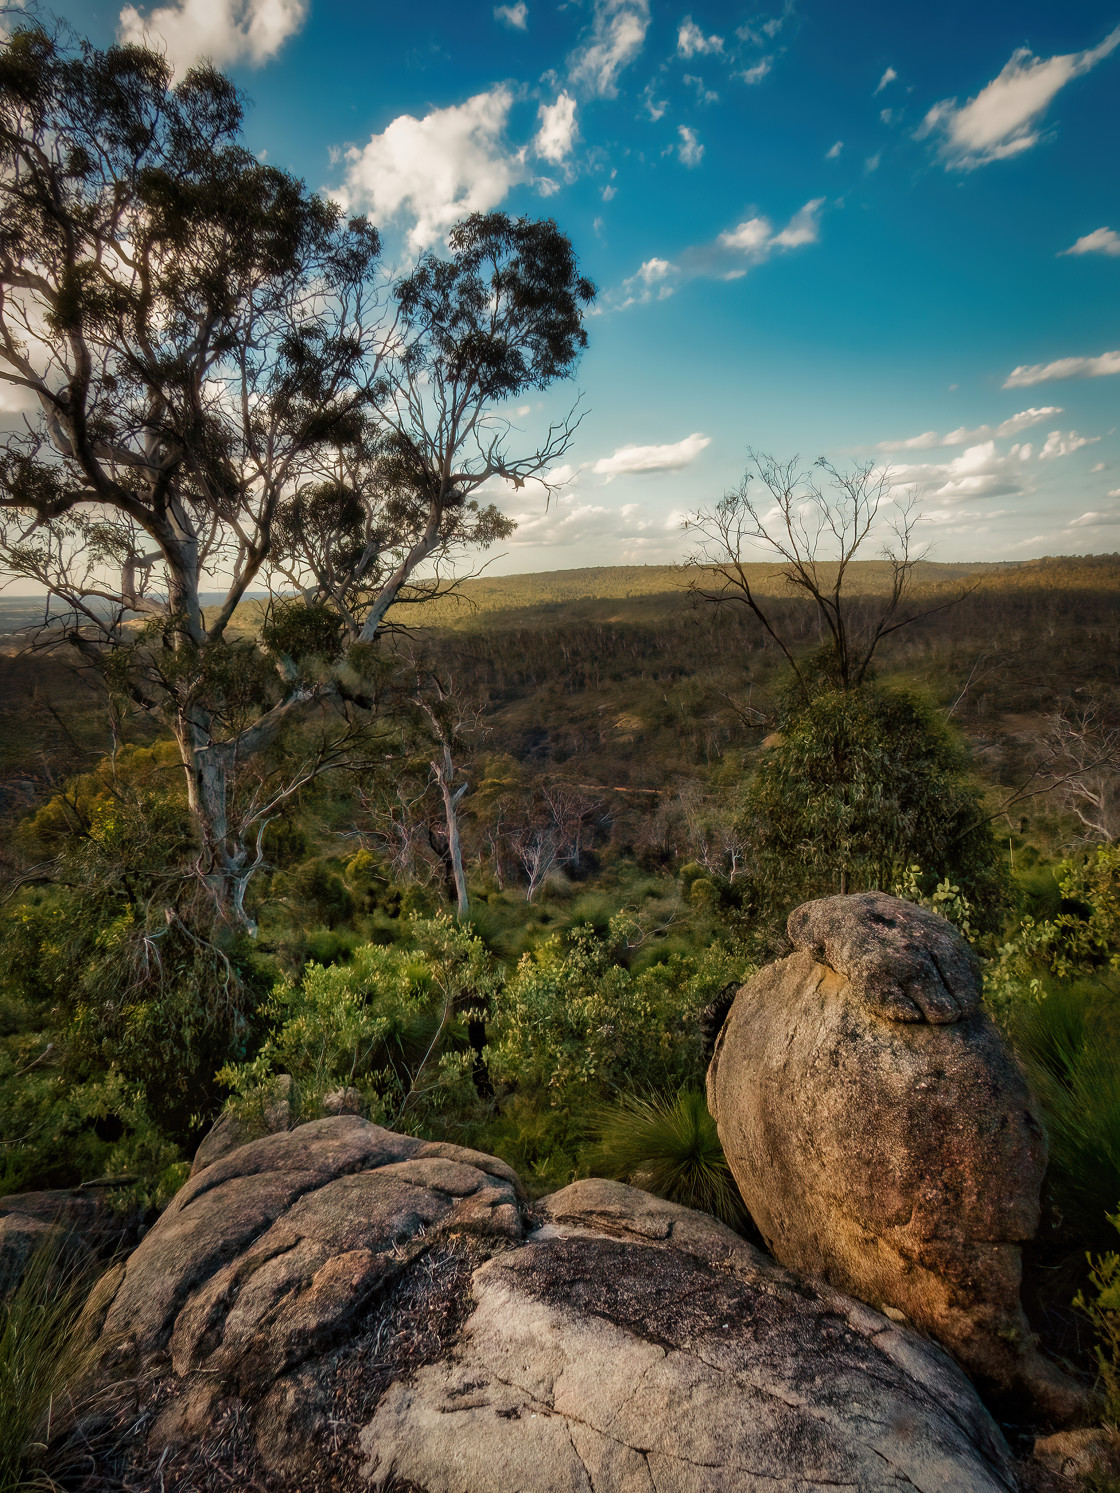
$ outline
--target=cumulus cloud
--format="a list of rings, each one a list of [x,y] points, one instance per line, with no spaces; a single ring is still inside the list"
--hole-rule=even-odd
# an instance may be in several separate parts
[[[1017,413],[995,426],[985,424],[974,428],[961,427],[942,435],[933,430],[902,440],[879,442],[876,449],[884,452],[931,449],[976,443],[990,439],[1011,437],[1039,423],[1062,413],[1062,407],[1034,407]]]
[[[687,16],[679,26],[677,50],[679,56],[687,59],[697,55],[721,53],[724,47],[724,38],[714,34],[706,37],[700,28],[694,22],[691,16]]]
[[[734,228],[721,233],[716,241],[718,248],[727,251],[738,259],[746,259],[751,265],[763,262],[776,252],[801,247],[819,240],[819,214],[825,199],[817,198],[805,204],[780,231],[775,232],[769,218],[757,217],[742,222]],[[725,278],[738,278],[747,271],[741,264],[735,264],[725,272]]]
[[[650,20],[648,0],[595,0],[594,16],[589,35],[569,58],[569,74],[573,82],[582,86],[591,94],[602,97],[614,97],[617,93],[617,79],[620,72],[640,54]]]
[[[1046,381],[1098,377],[1120,373],[1120,350],[1107,352],[1095,357],[1068,357],[1043,364],[1021,365],[1013,369],[1003,384],[1004,388],[1029,387]]]
[[[533,143],[534,151],[538,156],[555,164],[561,164],[572,151],[577,133],[575,99],[565,91],[560,94],[554,104],[541,106],[538,112],[540,126]]]
[[[897,78],[898,75],[894,67],[888,66],[883,73],[875,90],[873,96],[878,94],[893,81]]]
[[[1053,430],[1047,437],[1046,441],[1038,454],[1040,461],[1068,455],[1088,445],[1098,442],[1101,437],[1083,437],[1074,430],[1063,436],[1059,430]]]
[[[704,153],[704,146],[699,141],[695,131],[690,127],[682,125],[678,130],[680,141],[678,148],[678,155],[681,162],[687,167],[694,167],[699,165]]]
[[[601,458],[593,464],[591,470],[596,474],[610,478],[627,474],[647,474],[657,472],[680,470],[691,464],[710,443],[711,438],[701,433],[694,433],[673,444],[639,446],[635,445],[621,447],[608,457]]]
[[[843,140],[837,140],[826,153],[825,159],[837,159],[841,154],[843,147]]]
[[[1120,234],[1108,227],[1102,227],[1080,238],[1070,247],[1062,251],[1060,255],[1081,255],[1089,253],[1099,253],[1113,257],[1120,257]]]
[[[243,63],[261,67],[278,53],[286,40],[301,28],[307,14],[307,0],[174,0],[145,13],[129,4],[119,13],[118,36],[123,43],[153,45],[164,52],[177,73],[204,57],[220,67]]]
[[[1017,49],[997,77],[968,102],[958,107],[956,98],[943,100],[930,109],[914,138],[936,137],[939,141],[939,152],[947,169],[966,170],[1019,154],[1033,147],[1041,139],[1040,123],[1053,98],[1065,84],[1091,70],[1120,44],[1120,27],[1116,27],[1098,46],[1084,51],[1045,58],[1036,57],[1026,48]]]
[[[504,85],[474,96],[462,104],[432,111],[421,119],[402,114],[360,149],[354,146],[346,152],[346,172],[341,194],[346,205],[368,210],[378,222],[411,220],[407,243],[414,253],[432,246],[464,213],[493,209],[514,185],[527,178],[526,148],[512,149],[505,141],[505,129],[514,94]]]
[[[495,6],[493,14],[496,20],[512,29],[526,31],[528,23],[528,7],[524,0],[519,0],[516,4]]]
[[[948,505],[970,500],[1020,493],[1023,489],[1023,468],[1032,456],[1031,444],[1014,445],[1005,456],[997,452],[993,439],[968,448],[948,463],[938,463],[890,466],[889,471],[895,486],[911,486]]]

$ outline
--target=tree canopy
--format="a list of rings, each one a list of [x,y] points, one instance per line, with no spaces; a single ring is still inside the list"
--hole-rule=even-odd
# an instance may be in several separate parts
[[[0,47],[0,378],[28,403],[24,429],[0,441],[0,571],[43,588],[49,600],[37,643],[66,641],[177,743],[198,845],[193,874],[225,917],[248,922],[243,900],[270,820],[310,778],[351,758],[378,698],[373,643],[393,606],[430,597],[446,586],[455,556],[508,534],[510,521],[474,495],[490,478],[547,483],[548,466],[568,447],[576,422],[570,415],[518,450],[500,402],[569,375],[587,339],[581,320],[595,289],[579,272],[571,244],[553,222],[476,213],[452,230],[447,258],[430,254],[394,284],[381,265],[378,230],[252,156],[240,142],[243,102],[221,73],[199,66],[173,84],[165,59],[140,47],[72,47],[31,21]],[[280,768],[270,751],[293,723],[302,726],[302,756]],[[239,608],[254,587],[273,595],[251,637]]]

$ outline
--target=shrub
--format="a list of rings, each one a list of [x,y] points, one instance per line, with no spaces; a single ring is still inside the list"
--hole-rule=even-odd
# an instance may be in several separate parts
[[[1090,1268],[1089,1285],[1093,1295],[1079,1292],[1073,1303],[1089,1316],[1096,1338],[1094,1353],[1105,1403],[1105,1419],[1112,1426],[1120,1426],[1120,1256],[1113,1250],[1096,1259],[1089,1257]],[[1120,1229],[1120,1212],[1109,1219],[1115,1229]]]
[[[1063,908],[1054,918],[1040,922],[1025,917],[1014,937],[1003,946],[985,972],[985,1001],[1010,1035],[1042,1103],[1052,1150],[1048,1182],[1062,1221],[1081,1243],[1101,1249],[1110,1236],[1106,1220],[1120,1193],[1120,846],[1103,846],[1083,862],[1064,862],[1057,873]]]
[[[634,921],[622,913],[611,921],[609,936],[600,939],[588,925],[575,928],[566,940],[556,936],[522,958],[512,978],[495,994],[491,1010],[491,1038],[487,1055],[493,1079],[523,1091],[543,1091],[552,1105],[580,1107],[625,1093],[651,1089],[668,1090],[699,1082],[704,1069],[698,1014],[730,981],[744,978],[743,960],[718,942],[692,957],[677,954],[635,973],[624,962],[626,936]]]
[[[597,1140],[582,1159],[592,1175],[601,1175],[627,1182],[674,1203],[704,1211],[739,1229],[747,1217],[702,1090],[684,1087],[672,1096],[626,1096],[599,1116]]]
[[[1120,1197],[1120,1035],[1114,1011],[1102,1010],[1098,991],[1085,982],[1057,983],[1039,998],[1027,999],[1014,1011],[1010,1026],[1012,1037],[1043,1107],[1050,1144],[1049,1189],[1062,1226],[1081,1244],[1100,1249],[1109,1236],[1108,1215]]]
[[[807,702],[798,699],[787,708],[779,732],[764,751],[746,795],[741,830],[751,850],[752,875],[770,911],[782,914],[799,901],[834,893],[891,888],[915,861],[962,888],[977,910],[989,917],[1002,895],[998,850],[977,789],[968,781],[966,751],[949,724],[921,698],[901,690],[871,684],[845,690],[824,688]]]
[[[471,1054],[465,1027],[478,1007],[489,1001],[495,982],[493,966],[481,941],[445,914],[430,920],[413,920],[410,930],[415,947],[367,945],[356,949],[345,965],[309,964],[298,979],[281,981],[262,1010],[270,1031],[253,1061],[224,1066],[217,1078],[231,1090],[235,1106],[249,1110],[267,1104],[280,1074],[293,1078],[302,1118],[319,1113],[324,1096],[338,1088],[357,1087],[374,1117],[394,1126],[416,1124],[470,1090]]]

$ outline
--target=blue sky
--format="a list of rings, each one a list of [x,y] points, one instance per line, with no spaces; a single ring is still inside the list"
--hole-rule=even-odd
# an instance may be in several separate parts
[[[577,381],[588,410],[567,464],[568,485],[548,506],[522,493],[496,495],[521,525],[494,568],[513,571],[682,559],[688,548],[681,515],[714,502],[742,473],[746,449],[890,463],[899,486],[917,489],[933,556],[945,560],[1113,551],[1120,545],[1120,4],[941,0],[939,6],[777,0],[774,8],[651,0],[436,2],[412,9],[332,0],[174,0],[161,6],[62,5],[61,12],[100,45],[119,35],[159,37],[179,66],[204,52],[233,76],[249,95],[248,144],[378,222],[393,264],[441,242],[455,216],[474,206],[555,216],[601,291]],[[519,414],[529,436],[569,398],[561,387]]]

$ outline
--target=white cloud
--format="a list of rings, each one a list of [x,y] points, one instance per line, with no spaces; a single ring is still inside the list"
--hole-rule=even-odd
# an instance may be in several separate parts
[[[843,141],[838,139],[826,153],[825,159],[837,159],[841,154],[843,147]]]
[[[594,95],[611,98],[616,95],[618,74],[641,52],[649,22],[649,0],[596,0],[594,17],[589,38],[569,57],[569,74],[573,81],[583,86]]]
[[[700,143],[694,130],[687,126],[681,125],[678,130],[680,141],[678,148],[679,159],[685,166],[691,168],[699,165],[704,153],[704,146]]]
[[[654,257],[643,263],[638,273],[642,281],[648,285],[657,283],[665,279],[673,270],[672,262]]]
[[[943,100],[930,109],[914,138],[940,137],[940,154],[948,169],[965,170],[1019,154],[1039,143],[1041,118],[1058,91],[1070,81],[1090,70],[1120,45],[1120,27],[1116,27],[1097,47],[1076,53],[1038,58],[1026,48],[1017,49],[997,77],[963,106],[957,107],[956,99]]]
[[[528,19],[528,7],[524,0],[519,0],[515,4],[495,6],[493,14],[496,20],[512,29],[527,31]]]
[[[875,448],[880,451],[885,452],[934,449],[947,444],[936,431],[929,431],[919,435],[903,439],[879,442]]]
[[[683,84],[695,87],[698,105],[705,106],[719,101],[719,96],[717,92],[707,87],[702,77],[688,74],[684,74]]]
[[[818,198],[807,203],[777,232],[768,218],[760,216],[746,220],[720,234],[715,241],[686,249],[674,262],[656,258],[645,261],[637,273],[622,283],[621,298],[614,297],[613,306],[621,310],[635,304],[645,304],[656,298],[662,300],[673,294],[679,283],[699,277],[733,280],[743,277],[750,268],[764,262],[776,253],[783,253],[816,242],[819,237],[819,213],[826,199]]]
[[[724,45],[723,38],[715,34],[705,37],[702,31],[693,21],[690,15],[682,21],[679,29],[677,49],[678,55],[687,59],[697,55],[713,54],[722,52]]]
[[[1011,437],[1043,421],[1063,412],[1061,407],[1031,408],[1017,413],[994,427],[986,424],[973,428],[960,427],[942,436],[935,431],[928,431],[920,435],[901,440],[879,442],[876,449],[884,452],[929,449],[977,443],[990,439]]]
[[[692,463],[709,444],[711,438],[701,433],[694,433],[674,444],[621,447],[608,457],[600,458],[590,469],[596,474],[612,478],[619,475],[681,470]]]
[[[773,246],[782,249],[794,248],[817,242],[819,237],[819,212],[824,202],[824,198],[816,198],[804,205],[790,220],[786,227],[773,238]]]
[[[36,408],[38,403],[35,395],[29,390],[21,386],[12,384],[5,381],[0,381],[0,416],[26,413]]]
[[[1071,529],[1085,527],[1093,528],[1120,525],[1120,508],[1110,513],[1095,511],[1088,511],[1070,522],[1067,527]],[[1115,494],[1109,496],[1120,496],[1120,490]]]
[[[895,486],[912,486],[947,504],[1022,492],[1023,463],[1030,460],[1032,448],[1029,444],[1013,446],[1005,456],[997,453],[993,439],[968,448],[948,463],[889,467],[891,478]]]
[[[898,75],[894,67],[888,66],[883,73],[875,90],[873,95],[878,95],[888,84],[897,79]]]
[[[761,263],[775,252],[800,247],[817,241],[819,237],[819,213],[825,199],[817,198],[807,203],[794,215],[783,229],[775,233],[769,219],[762,217],[752,218],[719,235],[717,244],[720,248],[746,258],[753,264]],[[734,279],[746,271],[737,266],[730,273]]]
[[[164,50],[175,71],[180,72],[205,57],[219,67],[240,63],[261,66],[276,55],[286,40],[303,26],[308,7],[307,0],[174,0],[145,14],[132,5],[126,5],[119,14],[118,35],[123,43],[154,45]]]
[[[1013,369],[1003,384],[1003,388],[1029,387],[1046,381],[1105,376],[1120,373],[1120,351],[1108,351],[1096,357],[1068,357],[1043,364],[1021,365]]]
[[[610,202],[617,193],[617,189],[614,185],[608,184],[601,189],[601,199],[605,202]]]
[[[1100,437],[1085,437],[1072,430],[1064,437],[1059,430],[1050,432],[1045,443],[1038,454],[1040,460],[1066,456],[1088,445],[1099,441]]]
[[[768,75],[773,65],[773,56],[765,56],[756,64],[740,72],[738,76],[749,85],[758,83]]]
[[[360,149],[353,147],[346,152],[347,168],[342,192],[345,203],[369,210],[377,222],[404,218],[412,221],[407,243],[415,253],[432,245],[464,214],[494,208],[514,185],[526,178],[525,147],[515,150],[508,147],[503,136],[514,94],[503,85],[470,98],[463,104],[435,110],[421,119],[402,114]]]
[[[572,151],[577,133],[575,99],[565,91],[560,94],[554,104],[541,106],[538,112],[540,127],[533,143],[535,154],[555,164],[561,163]]]
[[[876,171],[881,163],[882,153],[877,152],[865,159],[864,168],[866,173],[870,174]]]
[[[1108,227],[1102,227],[1080,238],[1066,250],[1061,251],[1061,255],[1080,255],[1090,253],[1099,253],[1113,257],[1120,257],[1120,234]]]

